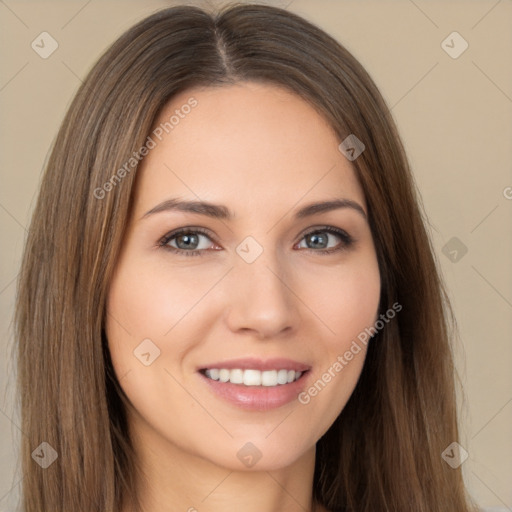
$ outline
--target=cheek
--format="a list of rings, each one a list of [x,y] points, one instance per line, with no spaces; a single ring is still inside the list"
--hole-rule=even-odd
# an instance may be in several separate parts
[[[319,365],[304,391],[299,397],[299,402],[308,412],[304,419],[310,431],[316,433],[317,437],[310,440],[314,441],[324,434],[342,410],[353,392],[362,371],[367,351],[367,343],[370,337],[366,330],[374,326],[377,318],[381,287],[378,265],[375,257],[371,256],[366,259],[362,258],[357,264],[343,267],[337,272],[329,271],[329,279],[317,274],[315,281],[322,284],[311,297],[312,308],[328,329],[321,339]]]
[[[322,321],[326,328],[325,332],[331,334],[324,337],[326,348],[328,352],[343,350],[354,339],[367,328],[373,325],[377,319],[381,288],[379,268],[375,257],[369,256],[351,265],[342,266],[337,270],[330,269],[321,275],[317,273],[311,280],[309,288],[314,290],[311,299],[311,308]]]
[[[176,283],[172,287],[164,273],[147,264],[128,261],[120,265],[110,287],[107,304],[106,332],[112,364],[118,380],[134,409],[129,414],[137,413],[131,419],[137,422],[138,428],[146,428],[146,420],[165,435],[167,427],[176,436],[186,438],[186,432],[180,430],[182,424],[173,417],[174,406],[168,407],[171,402],[185,410],[194,411],[198,405],[171,376],[176,375],[181,382],[181,377],[175,371],[176,363],[180,361],[189,349],[190,341],[183,333],[181,320],[197,299],[194,287]],[[167,349],[172,340],[172,350]]]
[[[140,265],[132,264],[121,267],[111,285],[108,302],[108,310],[111,314],[111,324],[113,319],[135,338],[141,338],[149,337],[162,338],[193,310],[196,305],[218,279],[218,276],[182,269],[173,269],[172,273],[165,267],[159,268],[141,261]]]
[[[150,276],[150,272],[147,265],[133,265],[129,262],[123,262],[119,266],[110,286],[107,302],[106,333],[113,365],[119,380],[126,374],[130,373],[130,380],[145,367],[144,362],[157,361],[150,367],[155,368],[161,360],[161,343],[162,335],[172,327],[172,316],[168,313],[174,310],[174,305],[169,303],[168,299],[162,300],[160,289],[155,286],[155,278]],[[146,380],[151,372],[146,372]]]
[[[180,363],[196,345],[201,333],[208,329],[211,318],[207,313],[211,308],[211,304],[205,296],[223,273],[208,271],[193,271],[189,268],[174,268],[171,272],[165,265],[151,264],[141,258],[132,257],[121,260],[110,286],[107,303],[106,333],[113,366],[119,381],[129,375],[121,384],[127,394],[137,402],[137,395],[142,395],[149,390],[162,388],[162,384],[158,379],[169,381],[169,375],[162,373],[167,369],[175,373],[178,369]]]

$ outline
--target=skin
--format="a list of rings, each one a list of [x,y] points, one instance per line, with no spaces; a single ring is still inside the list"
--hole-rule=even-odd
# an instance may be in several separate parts
[[[297,220],[292,214],[307,203],[342,198],[356,202],[368,213],[364,195],[351,164],[338,149],[340,141],[324,118],[301,98],[283,88],[269,84],[246,82],[234,85],[191,89],[171,99],[154,126],[167,119],[192,96],[199,102],[143,160],[137,175],[133,205],[126,236],[108,295],[107,335],[115,372],[133,407],[128,410],[129,427],[140,462],[147,478],[138,485],[145,511],[186,511],[213,512],[231,510],[276,512],[313,510],[312,488],[316,443],[343,409],[359,378],[366,354],[365,346],[306,406],[296,400],[276,409],[248,412],[215,395],[196,372],[199,365],[243,357],[286,357],[312,366],[303,386],[308,389],[348,349],[357,335],[376,321],[381,280],[372,235],[365,216],[353,208],[342,208]],[[236,214],[233,220],[221,220],[190,212],[164,211],[143,217],[145,213],[170,197],[224,204]],[[203,251],[201,256],[177,255],[158,244],[167,233],[180,227],[203,227],[212,235],[200,235],[194,248]],[[346,231],[356,241],[347,248],[337,234],[321,233],[328,248],[343,246],[342,250],[323,255],[306,234],[327,225]],[[146,367],[132,353],[147,337],[160,349],[160,356]],[[235,249],[249,235],[264,249],[261,255],[249,265]],[[263,454],[255,465],[248,468],[236,457],[239,450],[249,441]],[[167,242],[175,248],[184,247],[183,238]]]

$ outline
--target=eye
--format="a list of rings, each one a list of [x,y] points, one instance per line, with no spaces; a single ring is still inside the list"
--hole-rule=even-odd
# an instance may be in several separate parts
[[[318,228],[305,234],[302,240],[306,240],[306,249],[314,252],[327,253],[332,253],[350,247],[354,241],[352,237],[343,230],[330,226],[323,226],[325,227]],[[334,238],[337,237],[342,241],[337,245],[333,246],[329,246],[329,238]]]
[[[213,243],[211,236],[208,231],[201,228],[181,228],[165,235],[159,242],[158,246],[177,254],[187,256],[201,256],[210,248]],[[301,240],[306,240],[306,247],[300,244],[298,248],[305,249],[312,252],[327,254],[349,248],[354,242],[353,238],[343,230],[330,226],[324,226],[304,234]],[[330,242],[336,237],[342,241],[333,246]],[[203,239],[209,240],[209,243]]]
[[[204,230],[200,228],[187,228],[172,232],[164,236],[160,241],[158,245],[177,254],[188,256],[201,256],[205,249],[208,249],[212,244],[209,234]],[[210,243],[202,242],[201,238],[210,240]]]

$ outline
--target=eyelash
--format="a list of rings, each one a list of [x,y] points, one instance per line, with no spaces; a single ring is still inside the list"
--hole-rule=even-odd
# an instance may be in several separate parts
[[[187,250],[172,247],[167,244],[173,239],[181,235],[196,234],[203,234],[213,241],[208,231],[202,228],[181,228],[167,234],[158,242],[158,246],[175,254],[187,256],[202,256],[207,251],[203,249]],[[342,241],[339,247],[327,249],[310,249],[312,248],[301,249],[309,252],[325,254],[331,254],[349,248],[355,241],[350,235],[343,230],[330,226],[322,226],[306,233],[302,236],[301,240],[309,235],[320,233],[328,233],[337,235]]]

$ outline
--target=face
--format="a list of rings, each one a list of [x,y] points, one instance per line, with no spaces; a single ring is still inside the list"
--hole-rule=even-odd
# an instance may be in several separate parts
[[[173,98],[155,124],[151,146],[138,171],[132,213],[108,297],[107,334],[114,370],[133,408],[129,411],[130,428],[141,439],[162,451],[179,452],[231,469],[276,469],[289,465],[312,449],[343,409],[360,376],[367,351],[360,335],[377,320],[380,291],[380,276],[363,193],[351,164],[338,149],[340,142],[327,122],[303,99],[275,85],[247,82],[236,85],[191,89]],[[309,206],[336,201],[324,207]]]

